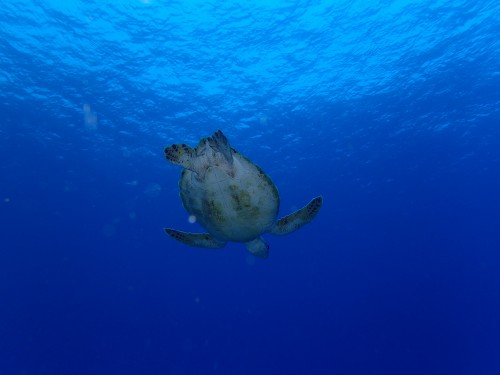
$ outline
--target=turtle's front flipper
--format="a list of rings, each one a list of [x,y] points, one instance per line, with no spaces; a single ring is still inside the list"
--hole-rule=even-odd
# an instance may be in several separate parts
[[[214,238],[208,233],[194,233],[184,232],[168,228],[164,228],[165,232],[171,237],[178,241],[190,246],[196,247],[211,248],[221,248],[225,246],[227,242],[220,241]]]
[[[323,201],[321,195],[312,200],[304,207],[278,220],[273,226],[270,230],[270,233],[276,235],[285,235],[290,233],[298,229],[304,225],[308,223],[316,216],[320,209]]]
[[[268,258],[269,254],[269,245],[260,237],[257,238],[251,241],[245,243],[246,246],[248,250],[249,251],[255,256],[262,258]]]

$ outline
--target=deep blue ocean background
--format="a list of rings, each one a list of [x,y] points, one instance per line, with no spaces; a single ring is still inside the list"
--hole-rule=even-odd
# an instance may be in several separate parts
[[[0,375],[109,374],[455,374],[500,375],[500,4],[496,1],[364,0],[143,1],[6,0],[0,8]],[[180,169],[165,161],[162,148],[175,142],[193,145],[219,128],[226,134],[233,146],[269,173],[281,193],[280,215],[288,214],[321,193],[324,207],[313,223],[286,237],[265,236],[272,249],[268,260],[253,258],[241,244],[229,244],[224,250],[191,249],[167,237],[162,228],[202,231],[190,223],[177,193]]]

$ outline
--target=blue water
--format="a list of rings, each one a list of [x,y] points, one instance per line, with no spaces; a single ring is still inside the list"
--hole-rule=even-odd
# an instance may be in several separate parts
[[[128,0],[107,2],[66,0],[4,1],[0,8],[0,375],[107,374],[435,374],[500,375],[500,5],[495,1],[389,1],[272,1],[190,1]],[[173,143],[195,144],[220,128],[234,147],[261,166],[271,177],[281,193],[281,216],[296,210],[321,193],[325,202],[314,222],[286,237],[264,236],[271,247],[268,260],[255,258],[236,242],[218,251],[187,247],[166,236],[163,227],[199,232],[203,229],[190,223],[178,195],[179,168],[165,161],[162,148]]]

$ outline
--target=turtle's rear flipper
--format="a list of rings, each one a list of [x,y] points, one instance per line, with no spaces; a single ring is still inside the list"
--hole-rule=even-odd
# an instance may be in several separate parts
[[[270,233],[276,235],[285,235],[293,232],[309,222],[316,216],[320,209],[323,201],[321,195],[312,200],[304,207],[278,220],[273,226],[270,230]]]
[[[249,242],[244,243],[249,251],[255,256],[262,258],[268,258],[269,254],[269,245],[260,237],[259,237]]]
[[[221,248],[225,246],[227,242],[220,241],[214,238],[208,233],[194,233],[184,232],[168,228],[164,228],[165,232],[171,237],[178,241],[190,246],[196,247],[211,248]]]
[[[190,147],[185,144],[174,144],[164,149],[165,156],[168,161],[174,164],[190,170],[194,170],[194,166],[192,164],[193,159],[195,156],[195,151]]]
[[[209,142],[211,143],[212,147],[215,147],[218,151],[222,153],[227,161],[231,164],[232,163],[232,159],[231,148],[228,140],[222,132],[222,131],[219,130],[213,134],[211,138],[209,138]]]

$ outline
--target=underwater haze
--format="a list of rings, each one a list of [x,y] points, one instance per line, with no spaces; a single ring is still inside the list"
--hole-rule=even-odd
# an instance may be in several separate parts
[[[74,0],[6,0],[0,6],[0,375],[173,374],[229,374],[500,375],[500,2],[492,0],[255,0],[251,1],[163,0],[84,1]],[[218,250],[188,247],[165,235],[164,227],[203,233],[181,204],[178,183],[182,169],[165,161],[164,148],[174,143],[195,144],[221,129],[233,147],[262,168],[277,186],[281,199],[279,217],[291,213],[321,194],[325,202],[316,218],[298,231],[281,237],[263,234],[270,247],[269,259],[256,258],[237,242]]]

